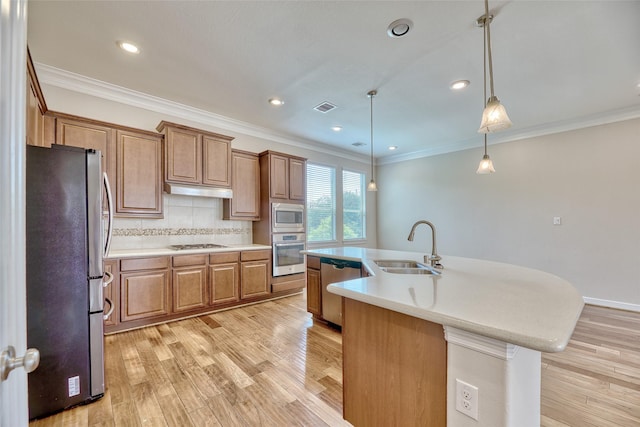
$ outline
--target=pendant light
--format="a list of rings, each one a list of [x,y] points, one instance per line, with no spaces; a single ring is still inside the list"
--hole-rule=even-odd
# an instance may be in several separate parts
[[[487,174],[494,173],[495,171],[492,161],[489,156],[487,152],[487,133],[484,133],[484,154],[482,159],[479,164],[476,174]],[[486,99],[486,71],[487,53],[486,46],[487,40],[486,35],[484,39],[483,58],[483,74],[484,78],[483,93],[483,104]],[[484,26],[484,31],[486,34],[487,26]],[[488,18],[490,21],[491,17]]]
[[[371,160],[370,158],[371,164],[371,179],[367,187],[367,191],[373,192],[377,191],[377,187],[376,183],[374,179],[374,165],[373,144],[374,140],[373,139],[373,99],[377,94],[377,90],[372,90],[367,93],[367,95],[370,99],[370,140]]]
[[[488,54],[490,85],[490,96],[486,103],[483,113],[480,127],[478,132],[481,133],[497,132],[509,128],[512,124],[508,116],[504,107],[497,98],[494,93],[494,87],[492,61],[492,55],[490,35],[490,26],[493,16],[489,15],[488,0],[485,0],[485,14],[477,20],[478,25],[483,26],[485,39],[485,54]],[[485,77],[485,87],[486,85],[486,75]]]

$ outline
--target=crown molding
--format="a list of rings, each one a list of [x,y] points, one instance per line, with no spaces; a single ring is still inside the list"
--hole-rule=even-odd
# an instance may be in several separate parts
[[[370,162],[368,156],[310,140],[293,138],[289,136],[277,133],[272,130],[162,98],[136,91],[37,62],[35,64],[39,81],[46,84],[147,110],[169,115],[198,123],[287,145],[302,148],[329,155],[338,155],[343,158],[364,163]],[[633,119],[640,118],[640,104],[622,109],[560,122],[552,123],[520,130],[511,130],[492,135],[489,145],[493,145],[612,123]],[[376,166],[401,162],[470,149],[483,147],[478,136],[453,143],[443,143],[439,145],[410,153],[390,155],[374,159]]]
[[[35,65],[39,81],[45,84],[147,110],[234,132],[329,155],[338,155],[343,158],[364,163],[369,161],[369,157],[317,142],[300,138],[295,140],[288,136],[277,133],[269,129],[169,100],[126,88],[54,67],[36,61]]]
[[[640,118],[640,105],[625,108],[564,121],[537,126],[524,129],[507,131],[492,135],[488,145],[494,145],[564,132]],[[451,144],[444,144],[434,147],[409,153],[386,156],[377,159],[376,165],[382,165],[395,163],[475,148],[484,147],[479,137],[461,141]]]

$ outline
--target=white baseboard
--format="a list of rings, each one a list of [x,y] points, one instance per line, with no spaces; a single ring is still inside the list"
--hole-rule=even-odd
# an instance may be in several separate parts
[[[583,297],[584,302],[587,304],[606,307],[625,310],[629,311],[640,312],[640,304],[634,304],[616,301],[607,300],[587,297]]]

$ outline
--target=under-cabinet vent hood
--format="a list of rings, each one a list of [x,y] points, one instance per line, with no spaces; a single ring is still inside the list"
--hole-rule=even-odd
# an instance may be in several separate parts
[[[224,198],[228,199],[232,198],[233,194],[232,190],[227,188],[222,188],[198,186],[193,186],[170,183],[164,183],[164,191],[169,194],[174,194],[192,196],[201,197]]]

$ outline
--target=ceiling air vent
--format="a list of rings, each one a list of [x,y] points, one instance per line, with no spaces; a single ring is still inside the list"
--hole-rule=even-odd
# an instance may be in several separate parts
[[[314,110],[318,111],[322,113],[326,113],[336,108],[337,108],[337,106],[327,101],[324,102],[314,107]]]

